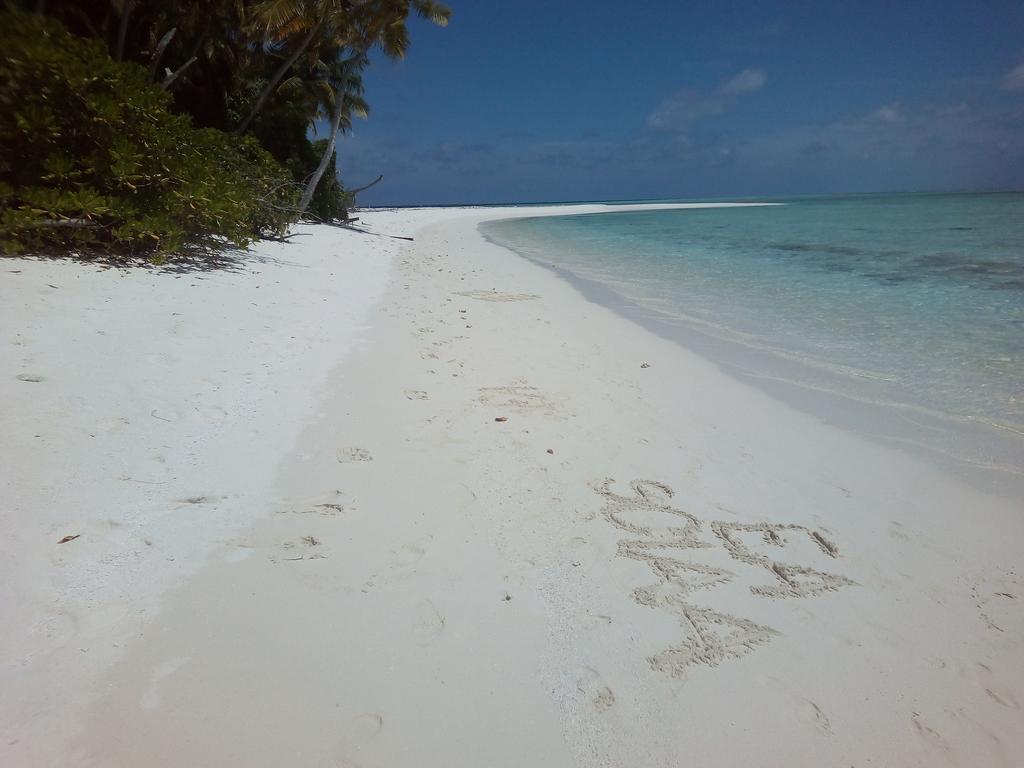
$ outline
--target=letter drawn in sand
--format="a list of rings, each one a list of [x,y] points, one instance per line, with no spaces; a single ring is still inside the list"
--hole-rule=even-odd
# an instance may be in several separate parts
[[[754,550],[752,545],[744,541],[743,534],[757,533],[766,547],[784,548],[788,542],[787,535],[805,536],[826,555],[832,558],[838,558],[838,547],[821,533],[796,524],[771,524],[765,523],[745,524],[729,522],[712,522],[710,528],[722,541],[726,549],[734,559],[766,569],[779,583],[775,586],[750,587],[754,594],[772,597],[807,597],[856,583],[845,577],[802,566],[783,563],[763,553]]]
[[[774,629],[691,602],[691,593],[708,591],[735,578],[731,570],[688,559],[685,553],[713,546],[700,539],[704,524],[698,517],[673,505],[674,491],[666,484],[650,480],[634,480],[630,485],[632,496],[613,492],[610,478],[594,488],[606,500],[601,513],[614,526],[632,536],[618,542],[617,555],[645,563],[660,581],[634,589],[633,598],[638,604],[668,612],[678,620],[683,636],[680,642],[648,658],[652,668],[675,677],[684,677],[690,664],[702,664],[713,667],[728,659],[742,656],[779,634]],[[768,570],[780,584],[750,589],[755,595],[774,597],[806,597],[854,583],[845,577],[778,561],[759,551],[747,539],[756,534],[763,546],[785,548],[792,537],[804,537],[827,557],[839,558],[839,548],[822,533],[797,524],[741,523],[712,522],[709,526],[733,560]]]
[[[622,530],[649,540],[670,544],[684,548],[690,547],[694,548],[708,546],[695,539],[702,523],[691,514],[670,505],[674,492],[667,485],[649,480],[634,480],[630,485],[634,493],[632,497],[622,496],[610,490],[613,480],[607,479],[596,489],[607,501],[602,511],[609,522]],[[682,526],[664,527],[656,532],[650,523],[656,521],[659,514],[670,515],[673,522],[683,522]]]

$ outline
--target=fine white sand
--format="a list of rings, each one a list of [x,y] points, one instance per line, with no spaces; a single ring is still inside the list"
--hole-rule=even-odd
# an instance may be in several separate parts
[[[726,376],[711,363],[582,297],[556,275],[483,240],[475,228],[482,219],[568,212],[561,208],[368,211],[365,232],[305,226],[292,244],[261,244],[232,271],[166,273],[18,259],[0,262],[1,403],[0,766],[736,766],[1016,766],[1024,759],[1024,597],[1019,570],[1024,534],[1021,499],[987,492],[912,456],[839,430]]]

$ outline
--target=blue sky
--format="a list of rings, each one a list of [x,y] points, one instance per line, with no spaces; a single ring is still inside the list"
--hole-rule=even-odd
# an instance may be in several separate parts
[[[1024,187],[1024,2],[748,2],[687,3],[679,1],[451,0],[453,21],[445,30],[418,22],[412,25],[413,46],[404,62],[375,59],[365,79],[373,113],[339,144],[339,164],[344,182],[355,186],[384,173],[385,181],[359,198],[363,204],[430,204],[681,197],[706,198],[860,192]]]

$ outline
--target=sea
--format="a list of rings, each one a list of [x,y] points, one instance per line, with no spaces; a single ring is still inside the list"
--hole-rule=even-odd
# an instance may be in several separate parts
[[[730,373],[828,421],[885,442],[920,451],[944,463],[1024,476],[1024,193],[870,195],[788,199],[766,206],[619,212],[501,220],[480,225],[485,237],[561,274],[585,294],[711,360]]]

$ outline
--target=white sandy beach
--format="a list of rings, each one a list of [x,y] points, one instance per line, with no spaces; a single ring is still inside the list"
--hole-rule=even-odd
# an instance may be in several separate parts
[[[709,361],[584,298],[559,276],[481,238],[477,223],[503,217],[607,210],[596,206],[363,211],[363,232],[304,226],[291,244],[262,243],[233,270],[175,273],[9,258],[0,263],[1,402],[0,766],[420,768],[466,766],[1014,766],[1024,764],[1024,502],[965,482],[922,459],[838,429],[727,376]]]

